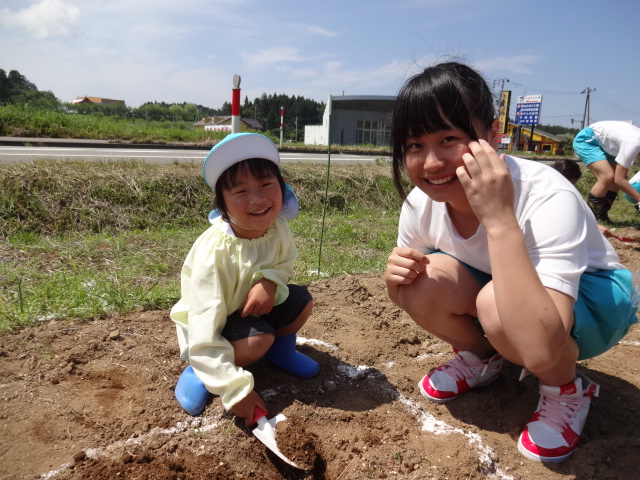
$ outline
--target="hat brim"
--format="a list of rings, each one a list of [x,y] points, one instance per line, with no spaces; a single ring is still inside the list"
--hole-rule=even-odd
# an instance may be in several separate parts
[[[263,158],[271,161],[279,167],[280,163],[280,159],[278,150],[274,143],[267,137],[263,135],[254,133],[238,133],[229,135],[215,145],[208,154],[203,163],[202,171],[205,182],[213,189],[223,172],[233,165],[244,160],[255,158]]]

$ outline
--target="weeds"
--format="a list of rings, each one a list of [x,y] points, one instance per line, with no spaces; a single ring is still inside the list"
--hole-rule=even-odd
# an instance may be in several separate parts
[[[99,163],[40,161],[32,164],[14,164],[0,170],[0,330],[8,331],[49,318],[74,319],[147,309],[169,309],[180,297],[179,277],[182,264],[193,242],[209,226],[205,216],[212,207],[212,193],[202,180],[199,164],[150,165],[137,162]],[[299,251],[293,282],[304,284],[316,279],[319,259],[322,276],[328,277],[339,274],[381,271],[395,242],[400,202],[395,194],[388,168],[379,166],[337,166],[332,169],[329,197],[342,199],[329,203],[326,213],[322,258],[318,258],[326,169],[324,165],[284,164],[283,173],[301,201],[301,215],[289,222]]]
[[[222,431],[223,435],[228,435],[232,433],[235,429],[235,426],[236,416],[233,416],[226,424],[223,430]]]
[[[52,318],[68,320],[148,309],[169,309],[178,300],[180,293],[179,277],[183,261],[196,238],[208,227],[206,216],[212,205],[212,193],[201,179],[200,164],[150,165],[136,162],[96,163],[41,161],[31,164],[12,164],[0,169],[0,331],[9,331]],[[389,168],[381,165],[337,166],[331,168],[322,250],[319,256],[326,178],[326,166],[300,163],[283,165],[283,174],[301,200],[301,214],[289,222],[299,250],[292,282],[301,284],[346,273],[383,272],[388,254],[396,243],[397,225],[401,204],[395,192]],[[618,227],[637,226],[639,214],[620,194],[610,213]],[[586,170],[577,186],[584,198],[596,179]]]

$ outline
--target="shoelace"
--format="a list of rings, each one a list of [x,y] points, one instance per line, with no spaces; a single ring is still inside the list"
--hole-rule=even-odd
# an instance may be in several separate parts
[[[447,375],[457,380],[470,378],[476,376],[480,369],[474,367],[479,367],[482,368],[480,375],[481,377],[489,366],[482,363],[469,363],[459,355],[457,355],[443,366],[447,371]]]
[[[584,396],[568,399],[564,397],[542,394],[542,405],[538,413],[540,421],[561,432],[566,425],[570,424],[572,420],[577,414],[580,408],[588,399]]]

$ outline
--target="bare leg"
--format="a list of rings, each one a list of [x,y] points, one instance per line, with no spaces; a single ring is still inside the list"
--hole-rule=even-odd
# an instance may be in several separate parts
[[[588,164],[589,170],[593,173],[596,178],[596,181],[592,187],[590,193],[598,197],[604,197],[609,190],[613,190],[614,186],[614,167],[605,159]]]
[[[259,360],[268,350],[274,342],[274,336],[270,334],[265,333],[230,342],[234,349],[235,365],[239,367],[244,367]]]
[[[450,344],[456,349],[473,352],[481,358],[487,358],[496,352],[475,322],[476,312],[476,298],[480,290],[480,286],[467,270],[456,259],[444,254],[429,255],[430,263],[427,267],[427,271],[409,285],[403,285],[399,290],[399,305],[421,327]]]
[[[574,380],[576,375],[576,363],[579,353],[577,344],[568,332],[571,328],[567,328],[567,336],[560,348],[560,352],[556,360],[551,364],[547,361],[542,363],[528,364],[524,356],[514,347],[505,334],[496,308],[493,284],[489,282],[478,296],[478,316],[488,339],[503,356],[514,363],[525,367],[538,378],[543,384],[559,386],[564,385]]]
[[[252,363],[260,359],[270,348],[273,344],[274,340],[274,336],[269,334],[262,334],[235,341],[230,342],[234,349],[235,363],[238,367],[243,367]],[[293,323],[281,328],[276,332],[277,336],[284,336],[295,333],[304,325],[310,316],[313,306],[313,302],[309,302],[305,308]]]
[[[284,336],[298,332],[310,317],[313,307],[313,302],[309,302],[305,308],[295,320],[290,324],[286,326],[282,327],[276,332],[278,336]]]

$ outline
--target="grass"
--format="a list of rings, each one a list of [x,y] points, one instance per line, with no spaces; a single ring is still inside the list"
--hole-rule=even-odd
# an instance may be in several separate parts
[[[99,114],[72,114],[61,111],[53,111],[22,104],[0,104],[0,136],[21,137],[87,139],[107,140],[112,143],[153,144],[187,144],[203,146],[212,146],[226,136],[228,132],[207,131],[193,127],[192,122],[150,121],[118,116],[106,116]],[[388,154],[389,147],[376,147],[372,145],[332,145],[333,152],[363,152]],[[326,151],[328,147],[317,145],[309,145],[299,142],[286,142],[281,150]],[[279,137],[271,132],[256,132],[269,136],[278,145]]]
[[[625,199],[622,192],[620,192],[617,199],[614,203],[612,208],[609,212],[609,216],[615,223],[605,225],[610,228],[627,228],[631,227],[635,228],[639,227],[640,217],[633,204]],[[587,169],[583,169],[583,175],[576,186],[586,200],[588,194],[596,179],[594,175]],[[627,177],[630,178],[638,171],[638,166],[633,166]]]
[[[149,122],[116,116],[70,114],[59,111],[52,111],[21,104],[16,105],[9,104],[0,106],[0,136],[91,139],[110,140],[115,142],[152,143],[186,142],[211,145],[225,136],[224,132],[213,132],[194,129],[189,122]]]
[[[8,165],[0,171],[0,330],[9,331],[54,318],[68,321],[144,309],[168,309],[179,299],[179,277],[182,264],[193,242],[208,226],[206,215],[211,208],[212,194],[201,179],[199,164],[151,165],[133,162],[101,163],[41,161],[31,164]],[[320,243],[327,166],[306,164],[285,164],[282,172],[301,200],[301,215],[290,223],[299,251],[293,282],[306,284],[318,278],[350,273],[381,271],[395,242],[400,203],[394,192],[388,165],[332,166],[321,256]]]
[[[30,164],[5,165],[0,171],[0,331],[9,331],[54,318],[68,321],[147,309],[169,309],[179,298],[179,278],[181,266],[193,242],[208,226],[206,215],[212,205],[212,195],[200,177],[200,164],[151,165],[135,162],[99,163],[41,161]],[[383,272],[388,254],[396,243],[398,217],[401,206],[393,187],[389,165],[382,162],[374,166],[331,166],[324,232],[322,226],[327,166],[308,164],[284,164],[283,175],[294,188],[301,202],[301,214],[290,223],[299,251],[293,282],[301,284],[346,273]],[[636,227],[639,213],[620,196],[609,215],[616,220],[615,227]],[[585,197],[595,179],[587,170],[577,187]]]

